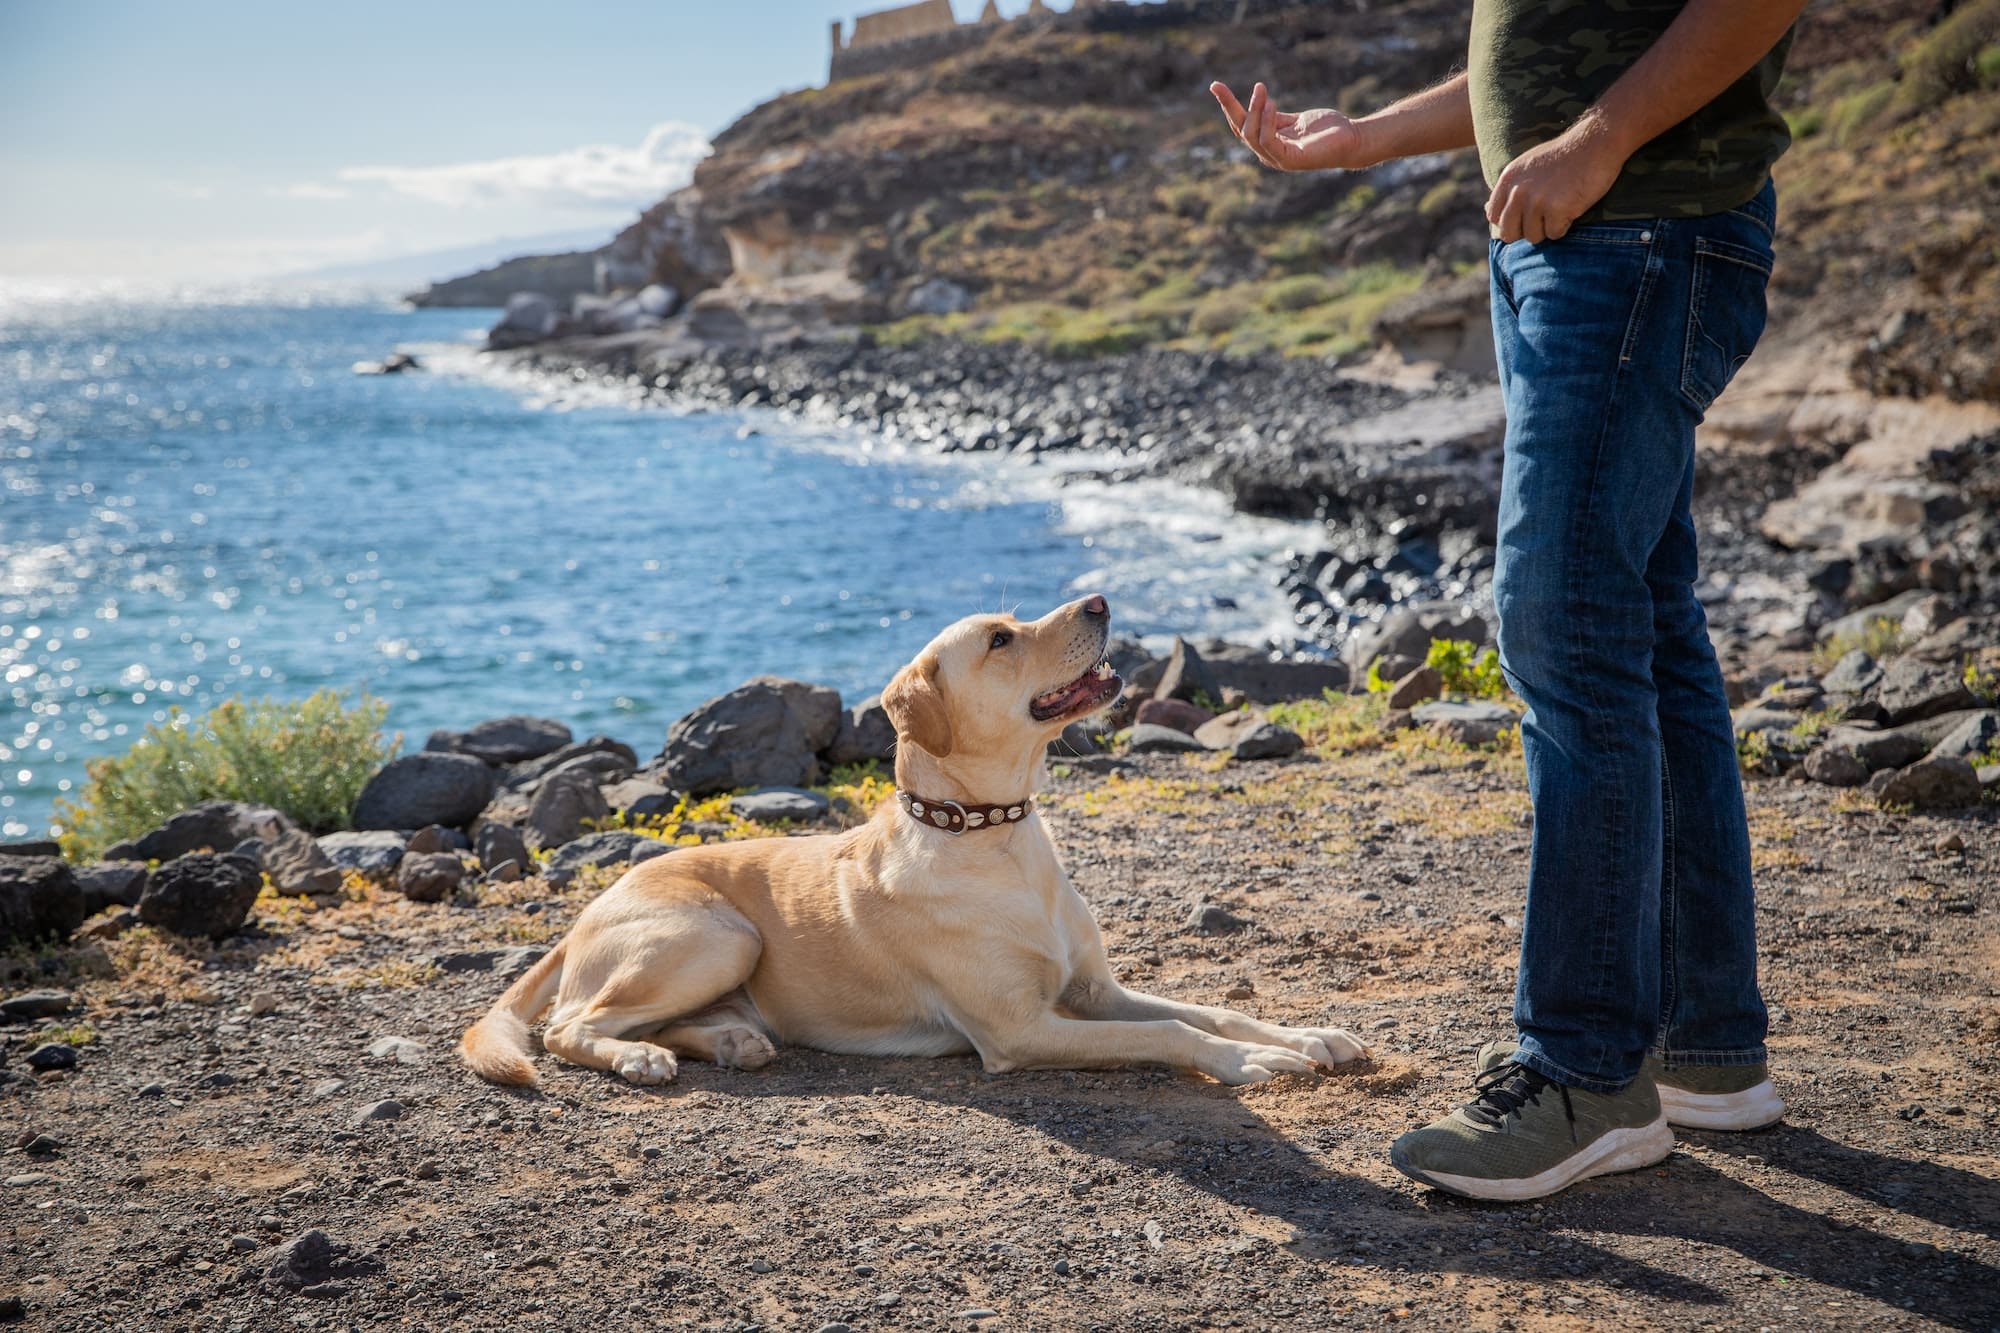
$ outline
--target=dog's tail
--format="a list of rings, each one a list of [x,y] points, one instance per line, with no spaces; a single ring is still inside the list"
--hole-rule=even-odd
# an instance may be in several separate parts
[[[552,1002],[560,980],[566,940],[557,945],[511,984],[486,1014],[465,1032],[458,1047],[462,1059],[475,1073],[492,1082],[512,1086],[533,1086],[537,1080],[530,1054],[527,1024]]]

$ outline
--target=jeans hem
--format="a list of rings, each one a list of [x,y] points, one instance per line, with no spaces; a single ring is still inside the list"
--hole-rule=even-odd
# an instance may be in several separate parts
[[[1658,1048],[1653,1053],[1668,1067],[1679,1065],[1730,1067],[1751,1066],[1769,1063],[1766,1048],[1760,1046],[1746,1050],[1726,1051],[1672,1049]]]
[[[1518,1049],[1511,1057],[1512,1062],[1531,1069],[1545,1077],[1570,1088],[1605,1095],[1614,1095],[1629,1087],[1633,1079],[1622,1082],[1612,1082],[1582,1076],[1539,1055]]]

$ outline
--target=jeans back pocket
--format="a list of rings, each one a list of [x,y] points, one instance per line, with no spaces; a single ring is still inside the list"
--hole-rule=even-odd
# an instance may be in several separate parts
[[[1764,330],[1767,314],[1767,288],[1773,261],[1769,251],[1709,237],[1695,237],[1692,286],[1681,382],[1682,395],[1700,412],[1705,412],[1749,357]]]

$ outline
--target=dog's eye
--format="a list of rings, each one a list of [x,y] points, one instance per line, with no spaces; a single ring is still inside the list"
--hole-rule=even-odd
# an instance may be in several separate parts
[[[1009,630],[999,629],[994,631],[989,642],[989,650],[997,650],[1005,647],[1013,640],[1013,635]]]

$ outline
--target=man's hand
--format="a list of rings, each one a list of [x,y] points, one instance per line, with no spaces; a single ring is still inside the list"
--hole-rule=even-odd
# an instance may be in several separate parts
[[[1255,84],[1247,109],[1224,83],[1216,82],[1210,87],[1233,131],[1265,165],[1280,171],[1356,169],[1373,165],[1376,159],[1369,155],[1361,126],[1336,110],[1318,109],[1289,113],[1276,110],[1264,83]]]
[[[1502,170],[1489,197],[1485,214],[1503,242],[1525,239],[1533,244],[1565,236],[1576,218],[1600,200],[1615,183],[1629,154],[1588,112],[1566,132],[1519,155]]]

